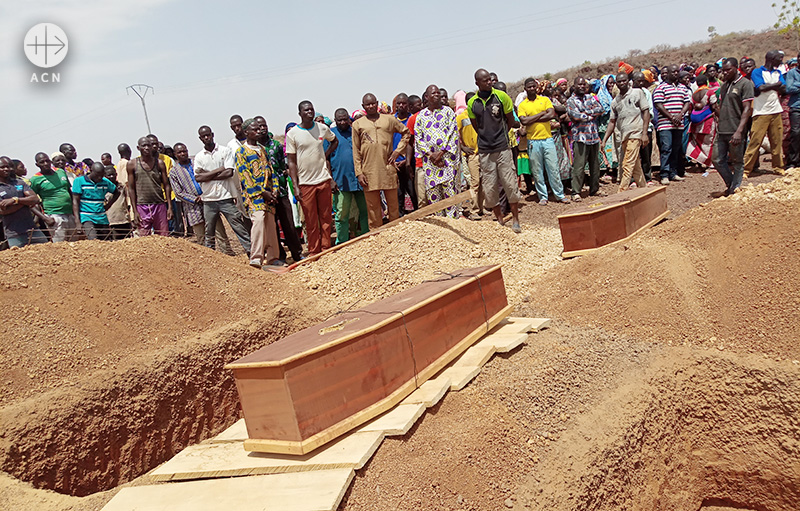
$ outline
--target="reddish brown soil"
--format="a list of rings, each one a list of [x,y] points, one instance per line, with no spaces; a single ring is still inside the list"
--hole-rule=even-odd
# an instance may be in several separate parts
[[[208,437],[239,418],[238,401],[232,377],[224,364],[298,329],[305,323],[318,320],[326,307],[309,307],[300,294],[283,291],[280,276],[249,268],[244,258],[232,258],[181,240],[155,237],[113,242],[84,242],[55,244],[2,252],[0,262],[7,270],[0,274],[0,305],[13,312],[2,325],[2,384],[5,406],[0,409],[0,468],[39,487],[80,496],[112,487],[139,476],[185,446]]]
[[[602,249],[590,255],[569,261],[531,286],[531,297],[540,309],[579,324],[596,325],[645,338],[675,344],[689,343],[707,347],[745,352],[760,352],[779,357],[800,358],[797,327],[800,323],[800,224],[795,220],[800,207],[800,171],[729,198],[717,199],[707,206],[689,212],[673,221],[663,223],[641,236],[623,244]]]
[[[518,315],[552,315],[557,321],[551,330],[529,337],[529,346],[494,359],[465,391],[451,394],[404,439],[387,440],[347,494],[342,509],[541,509],[545,496],[548,509],[593,509],[592,490],[635,496],[639,484],[654,496],[650,481],[665,480],[672,472],[647,464],[684,439],[711,434],[702,424],[736,425],[727,437],[744,444],[750,431],[779,443],[755,442],[744,458],[762,459],[765,451],[792,464],[800,444],[796,410],[798,289],[797,177],[793,176],[676,217],[618,248],[609,248],[580,259],[559,263],[555,213],[565,207],[529,205],[522,212],[527,235],[515,237],[488,222],[430,220],[391,231],[337,252],[303,270],[281,277],[249,269],[245,261],[210,252],[181,240],[151,239],[27,248],[0,254],[3,305],[17,313],[4,325],[4,407],[0,409],[0,461],[3,470],[36,486],[81,495],[127,482],[164,460],[184,446],[210,436],[239,417],[236,392],[224,363],[357,302],[365,303],[419,283],[439,271],[507,260],[506,275]],[[0,477],[0,499],[9,508],[84,511],[99,509],[112,492],[81,499],[59,496]],[[733,463],[731,471],[691,472],[686,482],[702,489],[680,502],[725,506],[763,503],[733,499],[743,491]],[[709,192],[721,188],[698,175],[667,190],[673,212],[710,200]],[[736,395],[757,392],[742,403],[778,415],[759,423],[750,412],[737,418],[728,395],[714,385],[727,372]],[[699,394],[682,404],[692,387],[677,384],[674,376],[688,372],[708,389],[708,402]],[[775,464],[769,465],[790,497],[800,477]],[[660,429],[687,410],[695,420],[680,431]],[[790,361],[743,359],[731,350],[761,353]],[[664,509],[628,499],[619,509]],[[585,485],[599,474],[616,473],[605,485]],[[627,411],[616,425],[614,403],[624,399]],[[784,407],[759,402],[776,395],[786,399]],[[695,351],[697,345],[727,352],[717,356]],[[680,452],[670,451],[674,470],[682,470]],[[710,450],[726,440],[715,437],[700,446]],[[639,470],[651,477],[647,481],[625,476]],[[633,395],[627,389],[631,382],[646,390]],[[635,441],[643,431],[659,441]],[[727,316],[717,312],[716,303],[727,303]],[[678,303],[667,316],[659,306]],[[641,415],[654,410],[653,420],[641,422]],[[714,476],[718,483],[703,483],[702,475]],[[719,408],[723,423],[711,421]],[[691,347],[677,350],[669,346],[685,343]]]

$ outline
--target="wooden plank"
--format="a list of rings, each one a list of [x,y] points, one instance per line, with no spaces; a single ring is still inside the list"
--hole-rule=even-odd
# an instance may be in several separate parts
[[[488,333],[489,335],[504,334],[512,334],[527,333],[531,328],[530,323],[524,322],[517,322],[513,323],[507,323],[499,325],[491,329]]]
[[[565,259],[579,256],[588,255],[606,247],[615,246],[621,243],[628,241],[645,230],[655,225],[669,216],[670,212],[669,209],[652,220],[641,227],[641,228],[630,235],[624,238],[600,247],[566,252],[562,252],[561,256]]]
[[[450,388],[452,382],[447,378],[439,375],[439,377],[431,379],[424,383],[416,390],[402,401],[401,404],[423,404],[428,408],[435,406],[444,396]]]
[[[524,344],[528,337],[528,333],[521,333],[517,334],[492,334],[485,337],[478,343],[473,348],[481,346],[490,346],[498,353],[507,353]]]
[[[149,473],[149,478],[155,482],[273,474],[325,470],[345,468],[359,470],[374,455],[385,435],[380,431],[353,432],[326,446],[311,453],[297,456],[276,454],[252,453],[245,451],[242,442],[233,443],[201,444],[188,447],[168,461]]]
[[[489,344],[489,345],[478,343],[478,345],[472,346],[453,364],[453,367],[482,367],[495,354],[495,349],[493,345]]]
[[[462,389],[480,373],[481,367],[452,367],[448,368],[441,373],[441,376],[451,379],[451,385],[450,390],[455,391],[459,391]]]
[[[208,440],[207,443],[219,443],[242,442],[248,438],[245,421],[244,419],[240,419],[231,426],[216,436]]]
[[[386,436],[402,436],[406,434],[422,415],[427,407],[422,403],[414,404],[400,404],[388,412],[383,415],[359,428],[356,432],[379,432]]]
[[[471,198],[471,192],[467,190],[452,197],[429,205],[409,213],[402,217],[381,226],[362,235],[332,247],[298,262],[292,264],[287,268],[290,270],[302,265],[308,264],[324,256],[357,242],[380,233],[405,221],[414,221],[436,213],[448,207],[458,204]]]
[[[354,476],[352,468],[320,471],[192,481],[122,488],[102,511],[210,511],[230,510],[241,511],[336,511]]]
[[[530,318],[530,328],[529,332],[537,332],[541,330],[549,327],[552,321],[551,319],[547,318]]]

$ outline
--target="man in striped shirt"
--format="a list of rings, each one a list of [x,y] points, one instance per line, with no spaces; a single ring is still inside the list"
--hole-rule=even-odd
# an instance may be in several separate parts
[[[691,106],[691,90],[677,82],[679,70],[677,65],[670,65],[665,74],[665,80],[653,91],[653,102],[658,114],[657,132],[661,154],[661,184],[668,185],[670,181],[684,181],[684,159],[682,141],[685,116]]]

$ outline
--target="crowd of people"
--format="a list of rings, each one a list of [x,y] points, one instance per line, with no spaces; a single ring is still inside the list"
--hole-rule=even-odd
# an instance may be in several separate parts
[[[340,107],[331,118],[317,112],[310,100],[298,103],[299,122],[286,125],[282,142],[271,133],[263,116],[229,118],[233,136],[225,146],[216,142],[212,128],[203,125],[196,132],[204,148],[191,158],[184,142],[166,146],[153,133],[140,138],[136,145],[137,157],[125,142],[116,147],[120,158],[115,165],[109,152],[96,161],[78,159],[74,145],[65,142],[54,153],[38,152],[34,159],[38,170],[29,180],[23,162],[0,156],[0,210],[6,247],[81,239],[116,240],[132,236],[163,235],[191,236],[204,246],[234,255],[223,216],[254,267],[280,266],[326,250],[334,243],[342,243],[423,206],[452,198],[469,188],[471,200],[445,206],[437,213],[452,218],[481,219],[489,211],[502,226],[510,211],[513,231],[520,233],[519,204],[525,194],[544,206],[552,199],[565,204],[601,194],[601,182],[618,181],[620,190],[683,181],[688,163],[720,174],[727,194],[734,193],[757,166],[763,141],[768,138],[773,172],[783,174],[785,154],[788,166],[800,166],[800,75],[795,58],[784,65],[782,51],[767,52],[764,66],[756,68],[754,59],[725,58],[701,66],[696,63],[639,69],[620,61],[618,74],[592,79],[524,80],[524,90],[512,100],[503,81],[483,68],[475,71],[475,92],[457,91],[451,101],[446,90],[432,83],[421,96],[399,93],[389,105],[370,93],[363,96],[360,109],[351,112]]]

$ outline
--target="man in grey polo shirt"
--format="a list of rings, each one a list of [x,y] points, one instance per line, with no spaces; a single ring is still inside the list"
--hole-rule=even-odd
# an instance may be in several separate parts
[[[220,215],[224,215],[239,239],[242,247],[249,256],[251,243],[249,231],[244,222],[242,214],[237,208],[235,199],[237,195],[237,187],[241,187],[233,169],[234,165],[233,152],[227,147],[216,144],[214,140],[214,134],[209,126],[201,126],[198,131],[199,137],[205,148],[195,156],[194,165],[195,178],[201,186],[203,192],[201,196],[203,204],[205,223],[205,245],[213,249],[215,245],[215,232]]]

